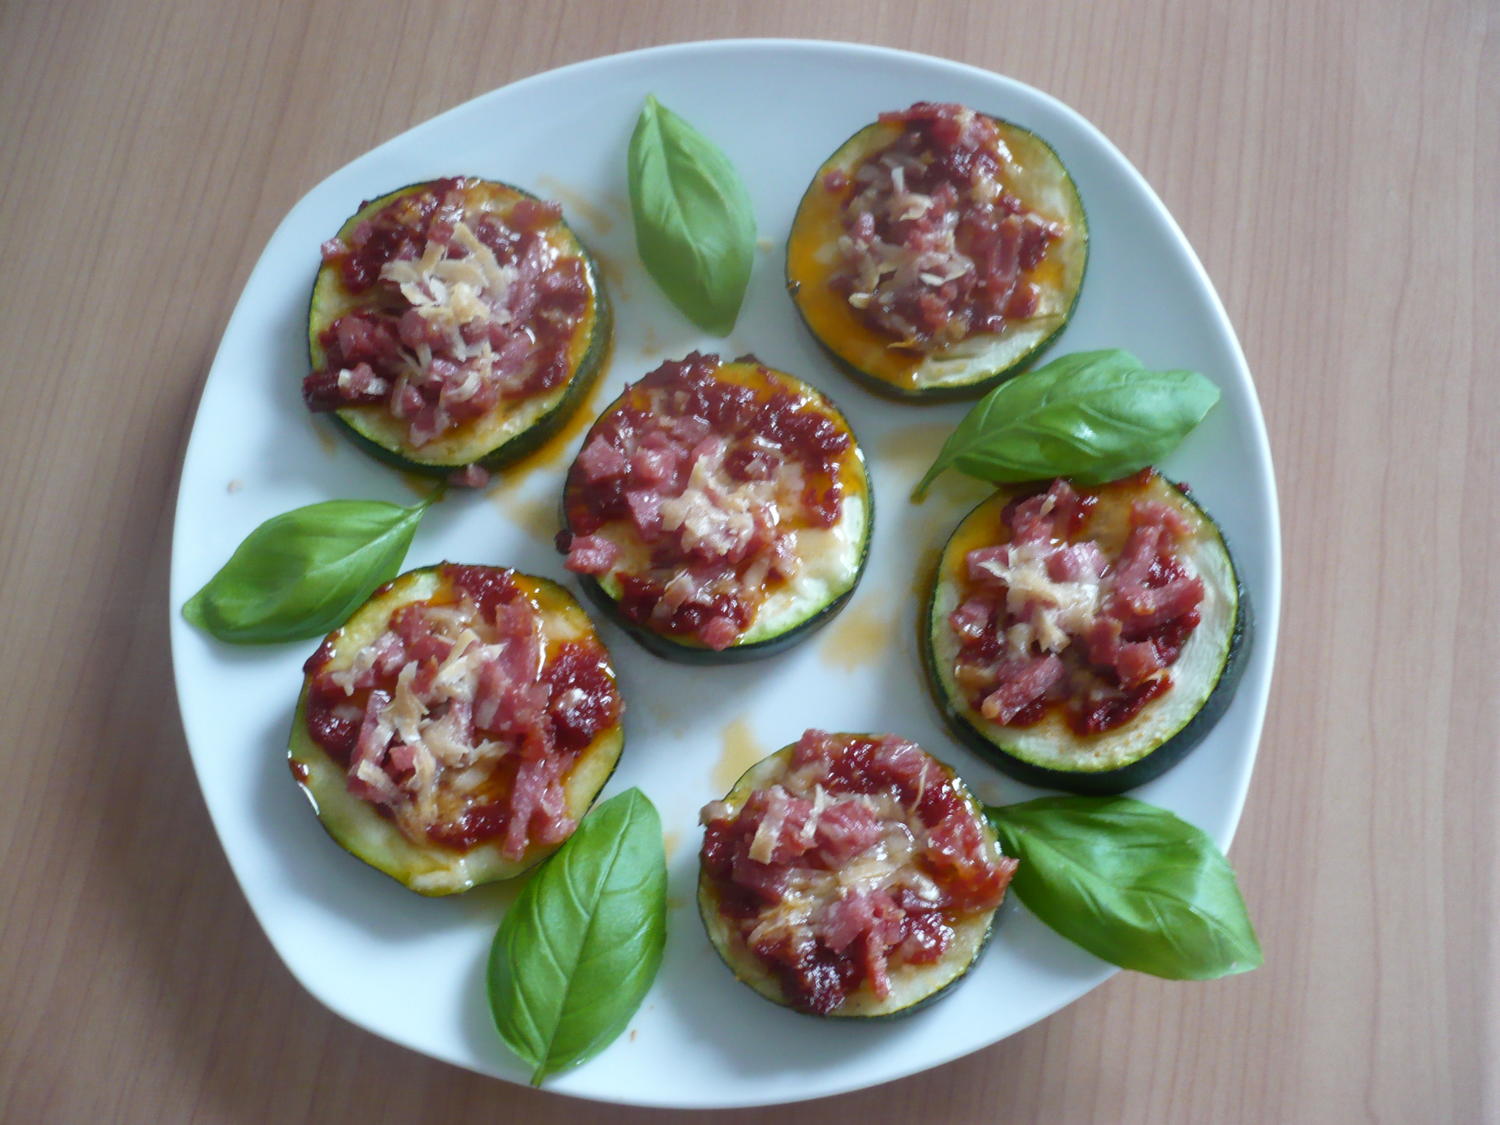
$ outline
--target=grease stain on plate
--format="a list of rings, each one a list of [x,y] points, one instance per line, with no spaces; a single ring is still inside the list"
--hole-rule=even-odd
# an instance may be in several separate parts
[[[843,611],[827,628],[819,646],[819,653],[825,663],[849,672],[879,660],[885,651],[895,627],[894,615],[887,608],[897,600],[884,593],[870,593]]]
[[[723,750],[711,776],[715,795],[727,794],[738,779],[752,766],[770,753],[757,739],[746,717],[740,716],[728,723],[723,730]]]

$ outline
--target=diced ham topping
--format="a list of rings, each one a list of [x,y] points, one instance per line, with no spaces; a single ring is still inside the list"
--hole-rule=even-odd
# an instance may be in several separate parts
[[[1030,210],[1006,188],[1006,177],[1019,169],[993,121],[959,105],[919,103],[904,111],[881,115],[880,121],[903,126],[898,139],[857,166],[851,178],[840,173],[823,177],[824,190],[848,196],[842,203],[843,232],[838,245],[843,264],[831,283],[870,326],[893,340],[892,346],[924,353],[947,347],[976,334],[999,332],[1007,323],[1035,316],[1040,295],[1029,277],[1065,229]]]
[[[357,300],[355,306],[334,320],[318,337],[327,362],[304,379],[303,396],[308,408],[316,412],[378,404],[405,425],[407,441],[419,448],[509,404],[553,390],[569,377],[568,351],[588,304],[588,280],[583,262],[560,233],[560,208],[523,199],[505,215],[484,206],[486,188],[479,180],[447,179],[397,199],[355,228],[347,244],[335,238],[323,245],[324,263],[337,269],[345,290]],[[456,477],[455,483],[478,487],[489,478],[481,471]]]
[[[863,986],[882,999],[890,994],[891,972],[903,965],[931,963],[950,947],[956,924],[999,905],[1016,865],[990,843],[976,814],[946,771],[915,745],[891,736],[834,735],[810,729],[799,742],[784,775],[773,784],[749,793],[736,815],[723,801],[706,805],[701,816],[706,828],[700,860],[718,895],[720,912],[734,925],[746,948],[781,982],[785,996],[796,1007],[826,1015]]]
[[[620,716],[621,705],[603,648],[594,639],[548,644],[540,611],[505,570],[444,564],[441,591],[430,600],[405,604],[394,613],[385,631],[336,668],[332,646],[325,644],[308,664],[311,679],[307,712],[310,735],[346,769],[349,792],[376,805],[410,840],[464,849],[495,838],[506,858],[520,859],[532,842],[556,843],[575,827],[567,812],[564,785],[580,751]]]
[[[960,645],[954,676],[982,717],[999,725],[1025,726],[1039,721],[1050,707],[1061,707],[1076,734],[1099,733],[1122,725],[1172,685],[1168,670],[1200,620],[1197,609],[1205,594],[1204,584],[1178,550],[1192,530],[1182,513],[1158,500],[1134,499],[1130,507],[1128,537],[1113,559],[1086,530],[1098,493],[1076,491],[1067,481],[1057,480],[1045,491],[1012,501],[1001,514],[1003,543],[967,552],[959,603],[947,620]],[[1148,470],[1120,487],[1149,483],[1154,475]]]
[[[758,366],[752,383],[719,376],[720,358],[694,352],[680,362],[667,362],[625,391],[620,404],[597,423],[570,471],[565,502],[570,530],[558,539],[568,569],[593,576],[614,575],[622,586],[621,611],[629,618],[666,634],[692,637],[716,651],[728,647],[748,628],[768,591],[797,577],[799,531],[834,526],[843,506],[839,470],[852,444],[848,433],[817,398],[795,396],[771,372]]]

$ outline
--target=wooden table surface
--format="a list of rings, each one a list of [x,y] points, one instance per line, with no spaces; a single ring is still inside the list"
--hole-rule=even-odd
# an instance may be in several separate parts
[[[1283,514],[1285,594],[1277,669],[1257,770],[1232,854],[1266,951],[1264,969],[1220,982],[1184,986],[1126,973],[1034,1028],[955,1063],[884,1087],[805,1105],[722,1115],[743,1121],[1284,1122],[1500,1121],[1496,828],[1500,585],[1497,205],[1500,179],[1500,9],[1482,0],[1323,0],[1119,6],[1072,0],[1031,7],[950,3],[699,4],[681,0],[422,3],[0,0],[0,470],[8,484],[0,501],[0,732],[0,1119],[10,1122],[648,1121],[664,1115],[577,1102],[472,1075],[377,1040],[323,1010],[284,970],[237,891],[194,781],[171,689],[166,581],[176,480],[199,389],[245,277],[282,214],[317,181],[372,145],[476,94],[555,65],[655,43],[733,36],[815,37],[896,45],[976,64],[1044,88],[1092,119],[1136,164],[1176,216],[1221,294],[1253,370],[1270,432]]]

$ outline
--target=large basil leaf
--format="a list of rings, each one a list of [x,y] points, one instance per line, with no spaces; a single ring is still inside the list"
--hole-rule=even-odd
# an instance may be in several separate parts
[[[1116,965],[1170,979],[1211,979],[1255,969],[1263,956],[1230,865],[1205,833],[1163,809],[1124,797],[1053,796],[986,810],[1007,854],[1022,860],[1011,884],[1023,903],[1049,927],[1097,956]]]
[[[725,153],[685,121],[648,95],[629,145],[629,188],[638,252],[648,271],[675,306],[699,327],[722,337],[732,330],[749,281],[755,251],[756,231],[752,202],[739,175]]]
[[[599,805],[530,881],[505,916],[492,947],[488,968],[488,993],[496,1027],[509,1048],[533,1067],[532,1084],[594,1056],[622,1032],[650,987],[659,967],[665,942],[666,878],[662,830],[656,809],[638,789],[631,789]]]
[[[410,507],[375,501],[333,500],[302,507],[271,518],[251,532],[209,582],[182,606],[185,619],[223,641],[245,644],[298,640],[322,635],[343,624],[375,589],[396,575],[425,511],[436,493]]]
[[[913,494],[920,499],[936,476],[950,467],[989,482],[1018,482],[1066,476],[1081,484],[1096,484],[1126,476],[1163,459],[1198,424],[1220,397],[1219,389],[1201,374],[1185,370],[1149,371],[1130,352],[1114,349],[1068,355],[1006,381],[976,404],[952,434]]]

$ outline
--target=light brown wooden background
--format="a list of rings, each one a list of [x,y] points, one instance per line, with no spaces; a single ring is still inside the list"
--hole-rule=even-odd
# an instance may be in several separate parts
[[[653,43],[743,34],[843,38],[909,47],[1005,72],[1056,94],[1099,125],[1154,184],[1202,257],[1243,340],[1268,420],[1282,497],[1286,590],[1278,668],[1259,765],[1233,855],[1267,952],[1264,970],[1225,982],[1181,986],[1126,974],[1039,1026],[960,1062],[886,1087],[814,1104],[724,1117],[784,1122],[1387,1122],[1500,1120],[1496,843],[1500,538],[1497,528],[1500,73],[1495,3],[1370,0],[1011,4],[598,1],[420,3],[0,0],[0,685],[0,1118],[8,1122],[648,1121],[658,1116],[574,1102],[472,1076],[375,1040],[323,1011],[283,970],[236,891],[192,777],[175,709],[167,644],[166,570],[176,473],[197,394],[231,307],[276,221],[310,186],[366,148],[472,95],[553,65]]]

